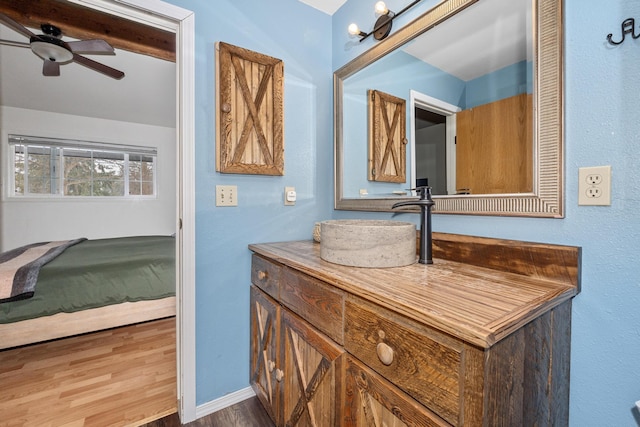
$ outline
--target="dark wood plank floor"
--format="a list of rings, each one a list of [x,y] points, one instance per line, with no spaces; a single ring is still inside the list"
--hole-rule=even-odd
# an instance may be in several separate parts
[[[256,397],[253,397],[221,410],[202,418],[187,424],[188,427],[275,427],[273,423],[261,405]],[[177,427],[181,426],[179,418],[177,414],[173,414],[168,416],[144,425],[144,427]]]

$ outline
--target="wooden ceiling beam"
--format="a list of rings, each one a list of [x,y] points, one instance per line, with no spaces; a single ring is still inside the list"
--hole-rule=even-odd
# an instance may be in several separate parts
[[[82,40],[87,39],[103,39],[116,48],[175,62],[175,34],[170,32],[135,22],[61,0],[1,0],[0,5],[0,12],[8,16],[23,25],[32,28],[40,29],[41,24],[52,24],[61,29],[64,36]],[[39,30],[36,34],[42,34]]]

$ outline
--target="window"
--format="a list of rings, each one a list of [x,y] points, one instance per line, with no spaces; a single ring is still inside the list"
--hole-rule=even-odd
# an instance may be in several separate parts
[[[155,180],[157,153],[156,148],[130,146],[14,135],[9,135],[10,156],[13,164],[13,196],[37,196],[42,195],[72,197],[146,197],[156,195]]]

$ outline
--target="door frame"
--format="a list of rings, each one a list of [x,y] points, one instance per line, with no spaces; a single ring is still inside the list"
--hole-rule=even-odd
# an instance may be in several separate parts
[[[456,153],[455,145],[456,129],[456,113],[460,112],[461,108],[417,91],[411,89],[410,94],[410,144],[411,188],[415,187],[416,173],[416,155],[415,108],[417,107],[442,115],[446,117],[446,130],[447,184],[447,194],[456,194],[456,187],[455,183],[456,177],[455,171]]]
[[[74,3],[96,10],[176,33],[176,178],[177,182],[176,207],[176,334],[178,411],[182,424],[196,420],[195,299],[195,88],[195,16],[193,12],[170,4],[160,0],[67,0]]]

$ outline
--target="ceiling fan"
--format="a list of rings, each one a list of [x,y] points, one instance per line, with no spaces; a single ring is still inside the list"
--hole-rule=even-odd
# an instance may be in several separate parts
[[[28,47],[38,56],[43,59],[43,68],[42,72],[44,76],[60,76],[60,65],[74,62],[118,80],[123,78],[125,74],[118,70],[80,55],[81,54],[98,54],[115,55],[113,47],[104,40],[96,39],[66,42],[61,40],[62,32],[58,27],[50,24],[42,24],[41,28],[44,34],[37,35],[8,16],[0,13],[0,22],[29,38],[29,43],[24,43],[7,40],[0,40],[0,44],[22,47]]]

